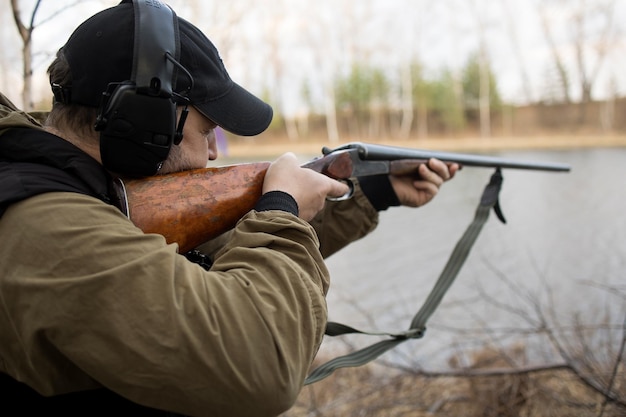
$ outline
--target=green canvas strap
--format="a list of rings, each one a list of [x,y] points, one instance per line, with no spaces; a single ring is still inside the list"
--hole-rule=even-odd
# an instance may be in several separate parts
[[[326,329],[326,335],[333,336],[355,333],[389,337],[389,338],[354,352],[336,358],[315,369],[305,380],[305,384],[310,384],[324,379],[336,370],[340,368],[361,366],[375,359],[387,351],[409,339],[417,339],[423,337],[426,329],[426,322],[438,306],[446,292],[452,284],[458,274],[489,215],[492,208],[501,222],[506,223],[499,204],[499,195],[503,179],[501,171],[498,167],[484,190],[473,220],[461,238],[457,243],[444,268],[422,307],[412,319],[409,329],[400,333],[366,332],[339,323],[329,322]]]

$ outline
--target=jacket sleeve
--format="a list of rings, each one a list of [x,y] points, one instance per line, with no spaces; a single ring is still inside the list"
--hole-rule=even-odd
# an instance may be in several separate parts
[[[379,212],[371,203],[367,196],[363,192],[358,181],[356,179],[354,196],[348,200],[336,202],[328,201],[323,209],[310,223],[315,230],[320,241],[320,251],[325,259],[349,244],[369,234],[379,225]],[[216,253],[230,238],[232,231],[229,231],[202,245],[198,249],[213,259]]]
[[[320,240],[320,250],[325,259],[340,250],[340,249],[372,232],[377,227],[379,220],[379,216],[378,212],[372,205],[361,189],[357,179],[355,181],[355,189],[353,197],[347,200],[338,202],[328,201],[323,211],[316,216],[311,223],[317,233]]]
[[[159,235],[144,234],[115,209],[90,197],[69,193],[48,193],[11,205],[0,222],[0,236],[12,236],[11,244],[0,247],[0,262],[4,274],[0,282],[0,332],[7,341],[0,346],[0,369],[47,395],[92,388],[101,384],[140,404],[188,415],[224,415],[253,416],[276,415],[293,405],[323,337],[326,320],[325,295],[330,281],[318,248],[319,242],[311,226],[290,214],[278,211],[249,212],[238,224],[224,247],[217,254],[212,268],[209,272],[185,259]]]

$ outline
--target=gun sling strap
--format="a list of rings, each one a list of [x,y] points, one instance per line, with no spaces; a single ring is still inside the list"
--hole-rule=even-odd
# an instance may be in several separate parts
[[[408,330],[398,333],[369,332],[363,331],[335,322],[328,322],[325,335],[335,336],[355,333],[389,337],[389,338],[343,356],[338,357],[324,364],[312,371],[305,381],[305,384],[311,384],[327,377],[336,370],[340,368],[361,366],[377,358],[385,352],[410,339],[418,339],[424,336],[426,328],[426,322],[438,306],[446,292],[452,284],[466,259],[483,226],[486,222],[492,208],[502,223],[506,223],[499,204],[499,195],[503,179],[500,168],[497,168],[484,190],[473,220],[455,247],[438,279],[421,308],[413,318]]]

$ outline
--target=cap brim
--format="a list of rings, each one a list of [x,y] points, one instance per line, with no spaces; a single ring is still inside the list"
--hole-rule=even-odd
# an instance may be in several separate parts
[[[232,87],[226,94],[216,99],[201,103],[193,103],[194,107],[205,116],[224,129],[237,135],[246,136],[252,136],[260,134],[267,129],[271,122],[273,115],[273,110],[270,106],[237,84],[233,82]]]

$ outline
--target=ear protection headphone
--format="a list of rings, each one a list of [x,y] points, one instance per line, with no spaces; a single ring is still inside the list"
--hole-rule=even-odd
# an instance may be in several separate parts
[[[175,13],[167,5],[156,0],[133,0],[135,25],[132,74],[131,80],[120,83],[111,83],[103,94],[103,98],[97,118],[95,128],[100,134],[100,148],[103,167],[117,174],[136,177],[156,174],[167,157],[173,144],[182,141],[182,129],[186,116],[186,107],[177,129],[176,110],[173,88],[175,68],[180,66],[176,60],[178,55],[178,23]]]

